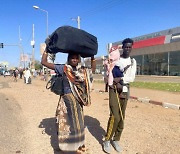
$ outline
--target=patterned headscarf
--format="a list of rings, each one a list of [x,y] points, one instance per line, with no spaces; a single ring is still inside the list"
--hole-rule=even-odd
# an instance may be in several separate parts
[[[70,84],[71,89],[73,94],[77,100],[78,100],[81,105],[88,106],[91,104],[90,93],[91,84],[90,77],[90,70],[89,72],[88,68],[81,67],[76,69],[77,70],[73,70],[71,66],[66,64],[64,68],[64,71],[67,77]]]

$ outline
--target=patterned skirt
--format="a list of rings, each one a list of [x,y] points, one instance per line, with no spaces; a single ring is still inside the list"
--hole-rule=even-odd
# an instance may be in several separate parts
[[[66,94],[61,97],[57,107],[56,113],[56,117],[58,126],[58,134],[59,144],[59,148],[64,151],[75,151],[81,146],[84,144],[85,137],[84,124],[84,120],[83,109],[79,102],[76,100],[72,93],[68,93],[70,94]]]

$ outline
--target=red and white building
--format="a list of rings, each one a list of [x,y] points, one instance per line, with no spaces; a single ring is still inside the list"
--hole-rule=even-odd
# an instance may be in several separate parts
[[[177,28],[173,28],[141,36],[133,38],[134,42],[133,49],[131,53],[131,57],[135,58],[137,62],[137,74],[140,75],[154,75],[175,76],[180,76],[180,27],[175,27]],[[98,72],[102,72],[103,70],[103,59],[104,58],[100,57],[97,60],[97,68]],[[122,41],[117,41],[119,42],[109,43],[108,46],[122,46]],[[90,60],[87,60],[85,64],[89,65]]]

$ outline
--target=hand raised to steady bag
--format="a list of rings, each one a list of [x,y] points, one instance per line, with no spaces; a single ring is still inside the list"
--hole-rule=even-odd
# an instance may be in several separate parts
[[[64,94],[63,85],[63,76],[59,75],[53,75],[49,81],[47,82],[46,89],[50,89],[51,91],[52,92],[56,94],[57,95],[63,95]]]

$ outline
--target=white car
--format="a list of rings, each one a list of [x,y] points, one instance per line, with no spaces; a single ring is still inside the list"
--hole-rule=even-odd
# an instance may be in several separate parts
[[[10,72],[8,71],[7,70],[4,74],[4,76],[10,76]]]

